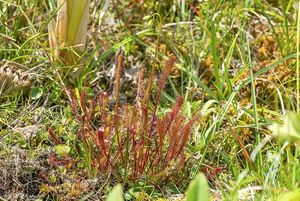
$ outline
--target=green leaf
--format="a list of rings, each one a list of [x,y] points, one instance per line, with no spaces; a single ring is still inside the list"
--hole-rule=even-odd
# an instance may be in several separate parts
[[[123,194],[122,186],[119,183],[118,185],[114,187],[110,193],[108,195],[106,201],[124,201]]]
[[[56,145],[54,148],[54,152],[58,155],[62,156],[70,152],[70,147],[68,145],[62,144],[58,144],[60,145]]]
[[[87,31],[89,13],[89,9],[90,1],[88,0],[69,0],[65,3],[67,3],[67,18],[68,22],[67,27],[68,25],[67,34],[67,39],[68,45],[77,45],[76,49],[83,51],[85,50],[86,37]]]
[[[284,118],[283,123],[282,125],[278,124],[277,123],[270,126],[269,127],[269,128],[274,136],[287,141],[294,142],[300,141],[300,115],[297,114],[293,112],[288,112],[286,117]]]
[[[187,191],[187,201],[209,201],[209,191],[207,179],[203,173],[199,174],[196,177],[190,184]]]
[[[300,189],[296,189],[296,190],[289,192],[281,194],[278,198],[273,201],[298,201],[300,197]]]
[[[39,87],[34,87],[36,88],[32,88],[30,92],[30,97],[34,100],[36,100],[40,98],[43,94],[43,89]]]

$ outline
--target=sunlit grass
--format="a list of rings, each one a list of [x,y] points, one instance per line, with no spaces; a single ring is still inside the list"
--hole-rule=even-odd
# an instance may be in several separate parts
[[[16,145],[37,154],[37,148],[45,150],[46,154],[55,154],[52,150],[56,143],[49,138],[48,128],[53,128],[64,144],[71,146],[67,156],[55,156],[59,160],[52,163],[68,163],[54,168],[64,174],[64,180],[72,170],[75,175],[89,175],[105,186],[101,189],[106,193],[115,182],[123,182],[113,175],[127,176],[132,170],[127,164],[133,164],[125,160],[125,172],[120,167],[118,175],[112,167],[107,174],[98,174],[94,166],[105,162],[90,160],[95,147],[82,147],[76,135],[79,129],[71,113],[65,89],[74,87],[74,91],[86,91],[89,98],[96,99],[97,95],[105,91],[110,95],[106,111],[122,115],[123,105],[135,105],[135,99],[131,97],[132,88],[136,88],[136,76],[133,72],[143,68],[146,77],[150,77],[149,72],[160,73],[164,68],[164,59],[176,56],[176,63],[157,104],[155,95],[149,97],[149,111],[157,110],[153,123],[170,112],[172,103],[176,102],[176,96],[183,96],[182,111],[189,120],[195,112],[199,112],[200,117],[190,138],[184,149],[187,159],[185,166],[189,170],[177,177],[169,177],[167,182],[158,186],[152,184],[161,178],[153,174],[147,177],[137,171],[135,182],[127,182],[124,189],[126,200],[135,199],[137,195],[146,194],[153,199],[160,197],[168,198],[175,194],[184,194],[189,183],[199,172],[203,172],[208,179],[211,192],[216,192],[226,200],[239,200],[248,199],[263,200],[276,198],[281,193],[298,189],[300,177],[299,146],[274,137],[268,128],[272,124],[281,122],[288,110],[300,111],[300,65],[299,59],[300,23],[299,6],[296,0],[282,1],[267,1],[263,0],[247,1],[168,1],[136,1],[132,0],[120,1],[84,1],[68,0],[64,1],[0,0],[0,58],[14,61],[26,66],[38,75],[44,74],[41,79],[34,79],[31,89],[38,88],[43,94],[36,100],[32,93],[16,98],[12,97],[1,97],[0,101],[0,140],[5,139],[5,148]],[[14,134],[15,128],[33,124],[41,126],[42,130],[36,137],[24,141]],[[55,69],[73,69],[84,65],[84,72],[75,77],[80,82],[63,83],[65,74],[60,75]],[[124,52],[124,69],[117,73],[119,77],[115,77],[116,60],[114,56],[121,47]],[[57,195],[57,199],[67,199],[57,191],[61,186],[54,182],[51,193]],[[92,128],[100,126],[96,116],[95,120],[89,122]],[[113,90],[116,85],[121,88],[119,94],[114,94]],[[159,88],[153,77],[153,89]],[[96,196],[97,189],[86,196]],[[116,142],[111,151],[119,149]],[[124,152],[124,158],[133,154]],[[123,125],[117,125],[114,129],[122,128]],[[85,156],[87,165],[81,161]],[[95,111],[99,111],[99,106],[94,106]],[[115,101],[125,97],[120,103]],[[79,105],[79,110],[85,109]],[[150,142],[149,147],[155,147]]]

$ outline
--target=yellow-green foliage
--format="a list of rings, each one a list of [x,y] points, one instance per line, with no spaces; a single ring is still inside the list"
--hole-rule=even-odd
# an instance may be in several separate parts
[[[57,0],[58,12],[56,21],[51,22],[49,25],[49,36],[50,48],[55,49],[55,52],[53,60],[59,59],[68,64],[72,64],[76,62],[80,58],[80,54],[85,50],[86,46],[86,41],[89,11],[90,0]]]

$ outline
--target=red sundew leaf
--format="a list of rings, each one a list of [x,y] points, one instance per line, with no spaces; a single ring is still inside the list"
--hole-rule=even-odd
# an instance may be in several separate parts
[[[176,98],[176,100],[175,104],[172,109],[172,113],[171,111],[170,117],[171,121],[174,120],[177,115],[181,109],[184,100],[182,96],[180,96]]]
[[[162,90],[165,86],[167,78],[169,77],[172,72],[172,70],[176,61],[176,58],[174,57],[167,59],[166,65],[158,81],[158,85],[160,90]]]
[[[102,151],[105,153],[106,153],[106,148],[104,140],[104,129],[103,127],[99,127],[97,133],[98,142]]]
[[[131,134],[130,136],[133,140],[135,136],[135,131],[136,127],[135,126],[131,126],[130,129],[130,134]]]
[[[88,116],[88,120],[92,122],[94,120],[92,119],[95,115],[95,104],[94,100],[90,100],[89,103],[89,109]]]
[[[135,138],[135,127],[132,126],[130,129],[130,136],[132,139],[132,148],[134,163],[133,177],[136,178],[137,172],[137,151],[136,146],[137,144]]]
[[[171,128],[168,133],[169,134],[169,138],[170,144],[178,142],[177,140],[179,135],[178,133],[179,133],[183,125],[183,123],[185,119],[185,118],[182,114],[178,115],[173,124]]]
[[[157,131],[159,138],[160,143],[160,147],[161,147],[164,139],[166,135],[165,129],[166,131],[165,126],[166,126],[165,121],[164,119],[158,119],[157,124]]]
[[[224,170],[225,170],[225,167],[220,166],[216,167],[215,168],[208,165],[205,165],[205,166],[201,168],[201,172],[202,172],[207,176],[208,180],[212,181],[215,180],[215,179],[217,176],[218,175]]]
[[[106,115],[106,111],[108,102],[108,94],[105,92],[103,92],[99,94],[98,98],[99,114],[100,118],[100,122],[104,121],[102,120],[105,119]]]
[[[219,166],[214,169],[214,173],[217,175],[223,172],[226,168],[221,166]]]
[[[142,111],[145,107],[148,111],[149,100],[151,95],[153,83],[154,76],[152,73],[147,81],[146,87],[144,91],[145,91],[143,95],[144,96],[142,101],[141,108],[142,106]]]
[[[164,89],[167,79],[170,75],[172,71],[172,69],[175,63],[176,59],[176,58],[172,57],[174,58],[168,58],[170,59],[166,62],[166,66],[161,75],[158,81],[158,90],[156,96],[152,118],[152,121],[150,125],[150,130],[149,135],[150,133],[150,139],[152,136],[154,125],[154,121],[156,117],[156,114],[158,106],[161,93],[162,90]],[[149,147],[149,142],[148,145]]]
[[[147,135],[148,125],[149,122],[147,121],[149,121],[148,112],[147,108],[142,107],[142,124],[141,124],[143,128],[142,129],[141,136],[140,136],[143,140],[144,142],[144,136],[146,136]]]
[[[171,130],[170,139],[170,144],[168,148],[168,151],[166,155],[164,160],[164,164],[167,165],[171,160],[175,159],[180,155],[183,150],[183,148],[186,144],[189,138],[190,133],[193,126],[193,125],[198,118],[198,116],[194,115],[192,119],[189,122],[189,123],[184,126],[183,124],[183,120],[186,119],[181,115],[179,115],[173,125],[174,125]]]
[[[64,166],[68,168],[68,169],[72,168],[75,164],[74,158],[73,160],[70,156],[66,156],[58,158],[59,157],[57,157],[53,154],[51,154],[48,158],[48,163],[53,166]]]
[[[97,133],[98,142],[101,150],[99,151],[102,152],[104,154],[105,158],[105,159],[106,160],[102,159],[103,163],[101,164],[105,164],[106,167],[109,163],[110,164],[112,168],[113,166],[110,161],[110,150],[106,147],[105,142],[104,135],[105,131],[103,127],[99,127]]]
[[[168,119],[167,126],[165,130],[165,132],[169,132],[168,131],[172,123],[175,119],[176,117],[179,113],[183,104],[183,98],[184,97],[180,96],[176,98],[176,102],[173,107]]]
[[[52,139],[55,143],[59,144],[63,144],[61,139],[58,139],[54,132],[54,130],[50,127],[48,130],[49,136],[51,137],[51,141]]]
[[[98,95],[98,103],[99,107],[102,107],[104,102],[105,97],[106,99],[107,93],[108,92],[100,92]]]
[[[84,116],[89,119],[88,116],[87,106],[86,99],[86,94],[83,90],[80,95],[80,105]]]
[[[138,112],[141,112],[141,102],[140,98],[142,95],[143,85],[144,73],[144,69],[140,69],[142,70],[139,70],[138,75],[137,93],[136,98],[136,108]]]
[[[121,72],[123,68],[124,64],[124,56],[122,51],[120,51],[116,56],[116,64],[115,75],[115,79],[114,94],[116,102],[116,111],[118,108],[119,89],[120,85],[119,87],[120,84]],[[117,114],[117,111],[116,112]]]
[[[136,148],[139,154],[140,153],[142,152],[141,148],[143,144],[142,140],[138,140],[137,142],[136,140]]]
[[[185,156],[183,152],[181,152],[180,155],[179,169],[180,169],[184,166],[185,162]]]
[[[142,145],[142,143],[143,145],[142,140],[139,140],[135,141],[136,145],[135,143],[135,148],[134,152],[136,153],[136,162],[135,160],[136,166],[136,172],[140,172],[140,171],[142,164],[144,153],[143,155]]]
[[[174,155],[175,147],[174,145],[171,145],[169,148],[167,153],[163,161],[164,166],[167,166],[173,155]]]
[[[142,160],[143,158],[141,165],[140,174],[143,174],[145,170],[146,166],[149,161],[148,162],[149,154],[149,147],[146,148],[147,150],[144,156],[141,157],[143,157]]]
[[[163,161],[166,166],[168,164],[170,160],[172,160],[173,157],[176,151],[176,147],[178,146],[179,135],[178,134],[179,131],[175,132],[177,133],[173,133],[173,137],[174,136],[172,141],[170,141],[170,143],[168,147],[168,150]]]
[[[183,150],[183,149],[188,142],[191,132],[191,130],[192,130],[195,123],[199,118],[199,114],[194,114],[194,116],[192,118],[188,123],[187,125],[182,128],[182,134],[180,138],[182,140],[179,140],[179,147],[178,145],[179,149],[175,151],[178,153],[176,153],[176,157],[178,157],[178,156]]]
[[[160,154],[159,150],[156,150],[152,156],[150,160],[150,162],[148,170],[149,171],[155,172],[154,168],[155,170],[155,168],[159,168],[159,165],[161,158],[159,154]]]
[[[67,95],[70,102],[71,108],[71,112],[72,110],[73,115],[78,122],[80,123],[80,117],[78,109],[78,105],[76,96],[75,95],[73,90],[69,89],[65,89],[65,91]]]
[[[171,160],[175,152],[176,147],[178,147],[179,143],[180,133],[182,125],[183,120],[184,122],[184,117],[180,115],[176,120],[171,129],[170,128],[169,137],[169,144],[167,154],[166,154],[164,162],[167,163],[168,163],[169,160]]]
[[[105,128],[104,139],[107,140],[109,143],[110,139],[111,133],[113,129],[111,118],[110,114],[109,116],[108,114],[105,122],[105,126],[106,130]]]
[[[85,114],[83,117],[84,123],[84,133],[83,137],[86,138],[87,141],[93,140],[95,135],[95,131],[96,132],[94,128],[91,124],[93,123],[87,119],[89,118],[86,118]]]
[[[48,158],[48,163],[53,166],[59,166],[60,164],[60,162],[54,154],[51,154]]]

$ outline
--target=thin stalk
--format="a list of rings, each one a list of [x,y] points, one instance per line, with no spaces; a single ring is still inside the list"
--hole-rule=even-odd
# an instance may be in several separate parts
[[[213,71],[215,79],[215,83],[217,90],[219,98],[223,98],[223,96],[222,92],[223,88],[221,80],[220,72],[219,71],[220,61],[219,59],[220,57],[218,53],[217,40],[217,28],[216,26],[217,20],[215,20],[212,22],[211,29],[211,45],[210,43],[213,59]]]
[[[230,128],[230,130],[234,136],[238,143],[242,149],[243,154],[245,158],[251,167],[252,163],[250,157],[245,147],[245,146],[237,134],[233,128]]]
[[[259,119],[257,109],[257,105],[256,96],[255,87],[253,71],[253,66],[251,56],[251,52],[250,47],[249,40],[247,40],[248,59],[250,70],[251,88],[251,92],[253,105],[254,117],[255,130],[257,142],[257,144],[260,144],[261,140],[261,137],[259,133]],[[262,156],[260,151],[259,157],[260,165],[262,164]]]
[[[115,83],[114,94],[116,103],[115,106],[115,116],[114,120],[115,126],[115,131],[117,139],[118,147],[124,165],[124,159],[122,151],[121,142],[120,142],[119,125],[119,89],[120,81],[121,71],[123,67],[123,56],[121,52],[117,55],[116,67],[115,78]]]

